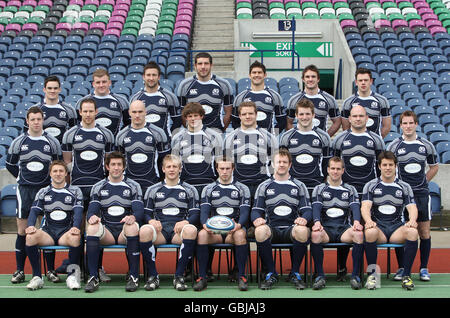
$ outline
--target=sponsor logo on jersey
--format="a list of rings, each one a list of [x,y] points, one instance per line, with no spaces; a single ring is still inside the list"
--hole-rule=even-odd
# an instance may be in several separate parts
[[[269,195],[274,195],[275,194],[275,190],[273,189],[267,189],[266,194]]]
[[[399,149],[398,150],[398,154],[401,155],[406,153],[406,149],[405,148],[401,148]]]
[[[125,137],[124,139],[124,143],[130,143],[131,141],[131,137]]]
[[[28,145],[22,145],[21,147],[21,151],[28,151],[29,147],[28,149]]]
[[[378,189],[380,188],[376,189],[375,188],[374,193],[376,195],[382,195],[382,189]]]
[[[197,95],[198,94],[197,89],[190,89],[189,94],[192,95]]]
[[[101,190],[100,193],[101,196],[109,196],[109,190]]]
[[[344,146],[351,146],[351,141],[349,140],[345,140],[343,143]]]
[[[44,197],[44,201],[52,201],[52,196],[51,195],[47,195]]]
[[[325,190],[322,194],[322,197],[325,199],[330,199],[331,197],[331,193],[326,191]]]
[[[74,140],[77,141],[82,141],[83,140],[83,136],[81,135],[75,135]]]
[[[165,197],[165,193],[161,192],[157,192],[156,195],[156,197],[160,199],[164,199]]]
[[[298,145],[298,139],[294,138],[293,138],[291,139],[290,140],[290,144],[293,145]]]
[[[220,195],[220,191],[212,191],[212,197],[219,197]]]
[[[233,144],[237,145],[241,144],[241,140],[238,138],[237,138],[233,140]]]

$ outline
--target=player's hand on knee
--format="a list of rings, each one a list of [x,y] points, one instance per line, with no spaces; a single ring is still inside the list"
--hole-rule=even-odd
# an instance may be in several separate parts
[[[364,227],[360,224],[360,222],[355,220],[353,224],[353,230],[356,231],[362,231]]]
[[[312,227],[313,228],[311,228],[313,232],[319,231],[319,232],[323,230],[323,226],[322,226],[320,221],[316,221]]]
[[[255,219],[253,223],[255,227],[255,228],[262,225],[266,224],[266,220],[260,217],[260,218]]]
[[[229,233],[233,234],[234,233],[242,228],[241,224],[237,223],[233,220],[235,226],[234,227]]]
[[[153,226],[157,232],[161,232],[162,230],[162,225],[160,221],[156,220],[151,220],[147,223]]]
[[[90,217],[88,221],[89,224],[92,225],[99,223],[100,223],[101,219],[102,218],[97,217],[99,216],[94,215]]]
[[[124,217],[120,222],[120,223],[124,223],[128,225],[131,225],[135,223],[136,221],[135,217],[132,215],[128,215]]]
[[[76,227],[72,227],[69,231],[70,234],[73,235],[79,235],[80,233],[80,229],[79,229]]]
[[[376,227],[376,223],[374,221],[370,220],[366,222],[365,227],[367,229],[375,228]]]
[[[26,234],[32,234],[36,232],[37,231],[36,227],[32,226],[30,226],[26,228],[25,231]]]
[[[412,220],[408,221],[405,225],[407,226],[405,227],[413,228],[417,228],[418,226],[417,222]]]
[[[204,230],[209,234],[214,234],[211,229],[210,229],[205,225],[207,224],[203,224],[203,230]]]
[[[181,232],[184,226],[190,223],[186,220],[178,222],[177,222],[174,227],[174,232],[177,234],[181,234]]]
[[[305,218],[299,217],[296,220],[295,218],[294,224],[302,226],[306,226],[307,222],[307,220]]]

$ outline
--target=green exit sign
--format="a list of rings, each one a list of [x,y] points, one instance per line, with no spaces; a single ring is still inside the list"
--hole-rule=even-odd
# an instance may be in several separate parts
[[[292,57],[292,42],[241,42],[241,47],[247,47],[253,50],[287,50],[285,51],[271,51],[263,53],[263,57]],[[333,42],[295,42],[295,50],[300,57],[333,57]],[[261,57],[261,52],[251,52],[249,57]]]

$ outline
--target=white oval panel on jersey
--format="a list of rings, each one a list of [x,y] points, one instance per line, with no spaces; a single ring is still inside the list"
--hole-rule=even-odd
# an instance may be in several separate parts
[[[404,168],[404,170],[408,173],[412,174],[417,173],[421,171],[421,165],[416,163],[410,163],[412,164],[407,164]]]
[[[217,214],[222,215],[231,215],[233,213],[234,209],[230,207],[221,207],[216,209]]]
[[[320,120],[316,118],[315,117],[312,121],[314,127],[316,127],[320,125]]]
[[[329,217],[334,218],[339,217],[343,215],[344,215],[344,211],[342,209],[338,208],[329,208],[331,209],[327,209],[326,213]]]
[[[80,157],[84,160],[91,161],[97,159],[98,155],[96,152],[92,151],[83,151],[80,155]]]
[[[150,114],[146,116],[146,122],[154,123],[159,121],[161,117],[159,116],[161,115],[155,114]]]
[[[383,214],[389,215],[394,213],[396,212],[396,208],[394,206],[390,205],[382,205],[378,207],[379,212],[381,212]]]
[[[363,166],[367,164],[367,159],[361,156],[355,156],[350,159],[350,163],[355,166]]]
[[[301,164],[307,164],[311,163],[314,159],[311,155],[307,154],[302,154],[297,156],[296,157],[296,161]]]
[[[374,120],[370,118],[369,117],[366,125],[366,127],[370,127],[374,125]]]
[[[99,118],[95,120],[96,123],[104,127],[107,127],[111,125],[112,121],[108,118]]]
[[[191,155],[187,157],[187,161],[190,163],[202,163],[204,161],[205,157],[202,155],[198,154],[195,154]]]
[[[55,127],[49,127],[44,130],[44,131],[51,135],[55,137],[59,136],[61,134],[61,130],[59,128]]]
[[[162,209],[162,213],[165,215],[178,215],[180,211],[178,210],[180,209],[173,207],[175,208],[168,208]]]
[[[124,214],[125,210],[123,207],[119,206],[112,206],[108,208],[108,214],[112,215],[113,216],[119,216]]]
[[[146,154],[140,153],[136,153],[138,154],[133,154],[131,157],[131,161],[135,163],[143,163],[147,161],[148,157]]]
[[[59,210],[56,210],[50,213],[50,217],[52,220],[59,221],[65,219],[67,217],[67,213],[63,211]]]
[[[257,163],[258,159],[255,155],[253,155],[247,154],[249,155],[244,155],[240,157],[240,161],[244,164],[246,164],[248,165]]]
[[[279,216],[285,216],[289,215],[292,211],[292,209],[290,207],[286,206],[279,206],[274,209],[274,213]]]
[[[44,169],[44,165],[40,162],[32,161],[33,162],[29,162],[26,166],[28,170],[35,172],[40,171]]]
[[[203,108],[205,112],[205,114],[210,114],[213,110],[213,108],[211,106],[207,105],[202,105]]]
[[[256,120],[259,121],[265,120],[267,118],[267,114],[265,112],[259,111],[257,112],[257,116]]]

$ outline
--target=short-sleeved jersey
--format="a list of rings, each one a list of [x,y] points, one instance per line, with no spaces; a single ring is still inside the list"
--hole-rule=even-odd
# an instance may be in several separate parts
[[[112,93],[108,94],[110,95],[102,96],[97,96],[93,94],[90,94],[82,98],[77,102],[76,109],[79,110],[80,108],[81,101],[87,98],[91,98],[95,100],[97,105],[98,113],[96,117],[96,123],[102,126],[107,128],[116,136],[120,129],[130,124],[131,123],[130,118],[128,111],[128,102],[123,96]],[[81,122],[81,117],[79,117],[79,122]]]
[[[55,105],[48,105],[44,102],[33,105],[33,106],[37,106],[43,111],[44,115],[44,121],[43,125],[44,131],[53,136],[58,140],[61,145],[62,139],[65,132],[70,128],[77,124],[77,113],[74,107],[67,103],[61,102]],[[27,124],[25,123],[24,131],[28,130]]]
[[[177,93],[182,109],[188,102],[196,102],[201,103],[205,111],[205,115],[203,119],[203,124],[207,127],[223,130],[223,123],[222,110],[223,106],[232,105],[234,97],[231,85],[228,81],[213,74],[210,80],[206,82],[202,82],[198,80],[196,74],[194,76],[183,80],[178,87]]]
[[[387,146],[387,150],[392,151],[396,156],[398,161],[397,170],[397,176],[402,180],[409,184],[413,190],[415,194],[429,195],[428,184],[425,170],[427,165],[434,165],[438,164],[438,155],[432,143],[425,139],[420,137],[413,141],[405,141],[402,136],[393,141]]]
[[[238,128],[226,136],[223,147],[226,157],[233,158],[235,165],[233,176],[238,181],[248,185],[253,185],[258,184],[270,177],[271,173],[270,168],[271,157],[278,148],[278,142],[275,136],[270,133],[266,130],[258,127],[258,128],[245,130]]]
[[[50,185],[43,188],[38,192],[31,208],[37,210],[35,215],[44,214],[44,226],[55,227],[61,228],[74,226],[79,228],[81,227],[81,223],[83,208],[83,195],[81,191],[77,186],[67,185],[63,188],[57,189]],[[77,213],[79,216],[78,224],[74,223],[74,217]],[[32,220],[28,219],[28,224],[34,226],[36,220]]]
[[[227,216],[244,227],[248,225],[250,214],[250,191],[248,187],[238,181],[234,181],[229,184],[223,184],[217,181],[208,185],[203,189],[201,197],[200,216],[200,220],[202,224],[205,224],[210,217],[218,215]]]
[[[172,153],[179,156],[181,158],[183,166],[181,176],[181,180],[193,185],[205,185],[213,182],[216,178],[214,167],[214,163],[215,157],[222,154],[222,135],[220,134],[214,129],[204,126],[199,131],[191,132],[187,128],[182,128],[178,133],[173,136],[171,144]]]
[[[146,119],[147,123],[151,123],[164,130],[169,138],[173,130],[180,127],[181,123],[181,108],[177,96],[168,90],[161,87],[159,87],[158,91],[154,93],[149,93],[144,90],[139,91],[131,97],[130,104],[136,100],[140,100],[144,102],[146,109]],[[171,128],[169,126],[169,115],[172,122]]]
[[[338,134],[333,140],[333,144],[332,146],[334,155],[343,159],[345,170],[343,176],[343,181],[352,185],[361,193],[365,184],[369,181],[377,177],[377,160],[378,156],[385,148],[384,142],[380,136],[372,131],[366,130],[366,132],[359,134],[354,133],[349,129]]]
[[[360,206],[359,197],[355,187],[342,182],[340,186],[333,186],[328,183],[322,183],[314,188],[311,199],[313,214],[313,222],[320,221],[322,225],[343,225],[350,224],[351,217],[355,220],[360,221],[361,216],[360,211]]]
[[[116,148],[125,155],[126,161],[126,166],[125,173],[127,176],[140,184],[142,189],[144,189],[158,182],[160,178],[158,167],[158,159],[163,157],[170,152],[170,148],[168,138],[163,129],[152,124],[147,124],[144,128],[138,129],[134,129],[129,125],[120,131],[116,138]]]
[[[144,196],[145,208],[145,215],[144,219],[146,223],[154,218],[162,223],[169,223],[173,224],[184,220],[188,220],[190,224],[198,225],[200,211],[199,202],[199,196],[197,190],[192,186],[183,181],[174,186],[169,186],[163,181],[148,188]]]
[[[328,117],[332,119],[340,117],[339,108],[336,101],[334,97],[328,93],[320,89],[316,95],[309,95],[304,91],[298,93],[294,95],[288,100],[287,107],[287,116],[292,119],[296,118],[295,111],[296,113],[296,106],[297,102],[304,98],[308,99],[312,101],[315,107],[315,117],[313,121],[314,126],[319,128],[327,132],[327,123]]]
[[[360,105],[364,107],[366,111],[369,118],[367,124],[367,129],[380,135],[381,135],[382,118],[391,116],[390,112],[390,108],[388,100],[383,96],[378,93],[372,92],[370,96],[366,97],[360,97],[357,93],[349,97],[343,102],[341,115],[343,119],[344,118],[348,119],[353,105]]]
[[[232,114],[232,127],[235,129],[240,127],[240,120],[238,110],[239,105],[243,102],[251,101],[255,103],[257,107],[257,126],[265,129],[269,131],[272,131],[274,127],[274,123],[273,118],[275,117],[279,131],[283,130],[285,127],[286,117],[286,113],[283,105],[283,101],[279,93],[267,87],[260,91],[253,91],[250,89],[245,90],[238,94],[234,100]]]
[[[19,185],[27,185],[43,187],[50,184],[49,168],[52,161],[62,159],[62,150],[57,139],[44,131],[41,137],[31,137],[28,133],[24,133],[15,138],[9,148],[6,160],[6,168],[16,179]]]
[[[119,225],[121,220],[128,215],[134,215],[137,222],[142,222],[144,211],[141,188],[138,183],[131,179],[124,177],[122,181],[115,183],[106,178],[98,182],[92,187],[90,196],[91,200],[88,207],[87,220],[93,215],[96,215],[101,218],[102,224]]]
[[[372,201],[371,217],[375,223],[380,222],[385,224],[401,222],[404,222],[404,214],[403,214],[405,207],[411,204],[415,204],[414,197],[411,187],[407,183],[396,178],[393,183],[386,183],[381,180],[381,178],[376,178],[365,184],[363,192],[362,201]]]
[[[306,132],[300,131],[296,126],[283,134],[280,138],[280,147],[286,147],[292,155],[292,165],[290,171],[291,176],[303,182],[311,190],[324,181],[325,171],[328,160],[331,156],[331,140],[328,134],[319,128],[315,127],[310,131]]]
[[[261,183],[258,187],[255,194],[255,202],[251,214],[251,222],[260,217],[265,218],[267,224],[273,227],[290,227],[298,217],[302,217],[309,221],[311,220],[312,212],[309,195],[305,185],[302,182],[291,177],[288,181],[277,181],[271,178]]]
[[[72,161],[71,184],[81,187],[89,187],[105,178],[104,163],[105,154],[113,151],[114,143],[114,137],[111,131],[97,123],[93,129],[85,129],[80,124],[73,127],[64,134],[62,148],[63,152],[72,152]]]

